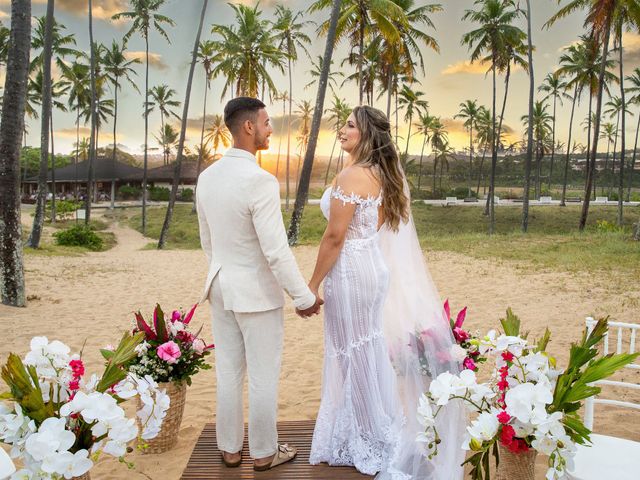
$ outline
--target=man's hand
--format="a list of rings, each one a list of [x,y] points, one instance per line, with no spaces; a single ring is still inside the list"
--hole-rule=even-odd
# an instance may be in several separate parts
[[[324,300],[322,299],[316,294],[316,302],[310,307],[304,310],[296,309],[296,313],[303,318],[307,318],[320,312],[320,306],[324,304]]]

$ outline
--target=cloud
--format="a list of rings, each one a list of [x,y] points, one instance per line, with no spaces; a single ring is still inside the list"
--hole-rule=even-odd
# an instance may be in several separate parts
[[[488,63],[482,62],[472,62],[468,60],[460,61],[453,64],[449,64],[444,70],[440,73],[444,75],[467,74],[482,74],[482,75],[486,74],[490,66]]]
[[[633,33],[624,33],[623,36],[623,60],[625,67],[634,68],[640,66],[640,35]]]
[[[0,10],[0,20],[10,19],[10,14],[7,13],[7,12]]]
[[[159,70],[168,70],[169,66],[163,59],[161,54],[149,52],[149,65]],[[125,51],[125,57],[130,60],[136,58],[140,60],[141,62],[145,62],[145,51]]]
[[[92,13],[95,19],[109,20],[113,14],[128,10],[128,0],[94,0],[93,4]],[[86,18],[88,11],[88,2],[85,0],[56,0],[56,9],[70,13],[82,18]],[[33,0],[33,4],[46,4],[48,0]],[[6,5],[10,4],[10,0],[0,0],[0,5]]]
[[[55,136],[61,138],[70,139],[75,143],[77,136],[76,127],[67,127],[69,128],[55,129]],[[112,144],[113,136],[111,132],[105,131],[99,131],[98,146],[100,148],[107,144]],[[79,127],[79,136],[81,140],[90,137],[90,128],[86,127]],[[120,141],[127,138],[125,134],[118,133],[118,140]]]

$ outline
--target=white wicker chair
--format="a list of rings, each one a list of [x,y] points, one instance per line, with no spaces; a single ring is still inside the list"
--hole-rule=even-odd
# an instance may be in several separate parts
[[[575,467],[568,473],[568,478],[572,480],[638,480],[640,476],[640,442],[609,436],[592,433],[591,438],[592,446],[579,446],[575,458]],[[637,352],[636,345],[640,331],[640,324],[634,324],[615,322],[609,322],[609,332],[604,339],[603,354],[609,354],[610,348],[610,337],[615,335],[615,353],[623,353],[623,338],[629,334],[629,348],[625,352],[632,353]],[[585,425],[593,431],[594,408],[596,404],[601,404],[640,410],[640,403],[635,403],[624,401],[597,397],[593,396],[585,401]],[[640,393],[640,384],[609,380],[602,380],[594,383],[597,385],[621,387],[635,390]],[[593,318],[587,317],[586,322],[587,328],[591,331],[597,322]],[[632,370],[640,370],[640,364],[632,363],[624,368]],[[629,422],[636,425],[640,425],[640,411],[635,419],[630,418]]]
[[[0,447],[0,480],[6,479],[16,471],[16,469],[12,461],[7,453]]]

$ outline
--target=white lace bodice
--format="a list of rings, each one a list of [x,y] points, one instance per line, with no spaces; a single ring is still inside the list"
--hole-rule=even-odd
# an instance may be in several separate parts
[[[379,215],[379,208],[382,203],[382,192],[376,197],[369,196],[365,198],[354,193],[346,194],[339,185],[336,187],[330,187],[326,189],[321,199],[320,206],[325,218],[329,219],[331,198],[335,198],[345,203],[356,204],[356,210],[347,231],[346,240],[363,239],[368,239],[376,235],[378,229]]]

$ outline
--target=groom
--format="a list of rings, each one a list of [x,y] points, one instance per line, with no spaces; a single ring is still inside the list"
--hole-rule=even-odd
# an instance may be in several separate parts
[[[217,441],[226,467],[240,466],[244,432],[242,399],[245,369],[249,379],[249,449],[256,471],[267,470],[293,459],[297,452],[296,448],[277,443],[277,393],[283,342],[283,289],[291,296],[298,315],[305,317],[317,314],[323,301],[311,292],[301,274],[288,244],[282,217],[278,182],[275,177],[258,166],[255,155],[257,151],[267,149],[273,129],[264,105],[259,99],[239,97],[229,101],[224,110],[224,121],[233,138],[233,145],[220,160],[201,173],[197,187],[197,205],[201,243],[210,265],[202,301],[208,298],[211,304],[216,352],[217,401]]]

